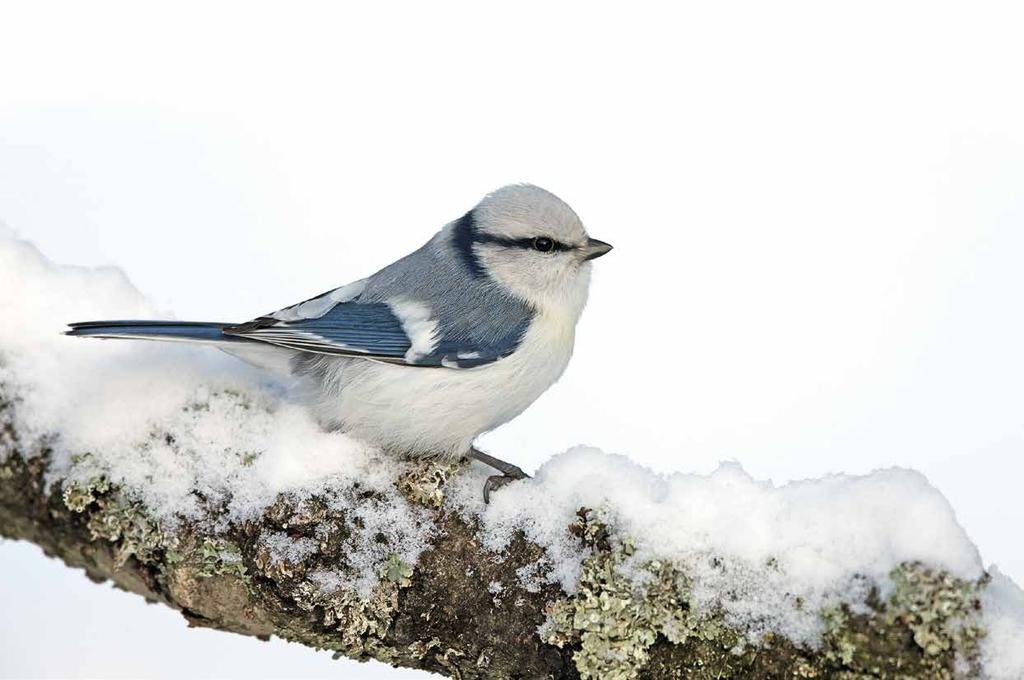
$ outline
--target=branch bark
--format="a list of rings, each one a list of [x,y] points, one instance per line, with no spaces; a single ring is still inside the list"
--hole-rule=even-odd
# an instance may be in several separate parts
[[[538,588],[523,585],[517,572],[531,568],[545,557],[543,549],[519,536],[500,556],[483,548],[473,522],[445,509],[440,502],[448,475],[458,471],[425,464],[418,473],[399,482],[405,496],[426,508],[438,530],[414,567],[395,559],[367,599],[316,580],[317,569],[344,558],[344,539],[354,528],[346,516],[315,500],[296,505],[281,497],[262,517],[214,532],[199,522],[184,522],[173,528],[157,525],[138,502],[101,479],[86,485],[47,485],[48,450],[24,451],[15,427],[16,409],[0,388],[0,536],[31,541],[96,581],[112,580],[117,586],[180,611],[190,624],[264,638],[274,635],[357,659],[370,658],[459,678],[781,678],[939,678],[977,675],[977,638],[984,633],[972,622],[982,582],[960,582],[920,565],[902,565],[896,594],[884,601],[874,598],[869,612],[854,613],[843,608],[821,613],[828,625],[819,648],[803,648],[780,637],[766,636],[755,644],[740,645],[744,635],[717,618],[695,616],[686,598],[686,575],[672,565],[652,564],[650,582],[642,591],[618,579],[614,567],[620,557],[595,514],[584,510],[569,530],[592,548],[576,595],[569,597],[555,585]],[[307,555],[284,560],[268,552],[260,537],[270,532],[311,539],[318,548]]]

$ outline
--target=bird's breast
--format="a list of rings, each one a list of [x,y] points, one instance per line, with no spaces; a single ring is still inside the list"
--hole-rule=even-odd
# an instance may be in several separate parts
[[[572,355],[575,333],[575,324],[554,315],[540,313],[534,318],[517,349],[510,357],[495,364],[494,368],[508,372],[509,384],[522,390],[531,403],[555,382],[564,371]]]

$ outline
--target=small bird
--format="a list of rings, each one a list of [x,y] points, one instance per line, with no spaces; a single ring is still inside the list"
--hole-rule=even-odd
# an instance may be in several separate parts
[[[324,427],[343,431],[395,453],[413,456],[471,457],[502,472],[486,480],[483,498],[510,481],[528,476],[518,467],[474,448],[476,437],[517,417],[563,374],[573,350],[576,326],[587,298],[592,260],[609,252],[613,246],[589,237],[576,213],[554,194],[533,185],[516,183],[490,193],[465,215],[443,227],[422,247],[368,277],[244,323],[157,321],[96,321],[70,324],[69,336],[177,341],[211,344],[261,367],[283,371],[298,378],[299,389]]]

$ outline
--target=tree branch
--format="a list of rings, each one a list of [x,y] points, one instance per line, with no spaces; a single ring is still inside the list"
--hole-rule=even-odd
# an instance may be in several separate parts
[[[330,566],[346,562],[347,539],[358,529],[353,518],[320,498],[297,501],[282,496],[258,518],[219,526],[203,517],[171,524],[156,522],[141,503],[105,480],[46,483],[52,452],[44,446],[33,451],[18,437],[16,401],[0,386],[0,535],[30,541],[97,581],[112,580],[117,586],[179,610],[194,625],[265,638],[272,635],[358,659],[370,658],[459,678],[603,678],[946,677],[978,675],[979,595],[983,582],[960,581],[918,564],[904,564],[893,571],[897,589],[884,599],[875,592],[866,611],[840,606],[822,612],[823,633],[818,647],[801,646],[777,635],[765,635],[754,643],[720,615],[698,614],[690,599],[685,566],[655,562],[645,566],[649,574],[642,586],[622,576],[618,567],[629,558],[629,541],[614,540],[599,513],[584,509],[566,529],[587,553],[575,595],[522,577],[551,556],[519,534],[500,555],[485,549],[477,524],[442,503],[450,476],[461,472],[458,466],[427,464],[412,466],[396,483],[404,495],[430,516],[429,546],[413,566],[394,556],[366,594],[330,580]],[[284,536],[295,549],[277,551],[268,537]]]

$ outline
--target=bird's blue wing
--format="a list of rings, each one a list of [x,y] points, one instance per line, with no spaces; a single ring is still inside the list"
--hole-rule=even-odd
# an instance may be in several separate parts
[[[312,318],[280,318],[281,314],[261,317],[245,324],[224,328],[225,335],[261,341],[296,350],[322,354],[368,358],[386,362],[426,367],[471,368],[493,362],[514,352],[526,329],[526,324],[516,324],[503,336],[485,344],[445,333],[445,327],[430,317],[429,309],[421,305],[416,306],[425,313],[412,324],[408,315],[401,314],[402,308],[392,303],[351,301],[334,304],[319,316]]]
[[[259,318],[251,322],[226,328],[226,334],[265,342],[297,350],[329,354],[370,356],[393,359],[403,358],[410,349],[412,344],[401,323],[386,303],[342,303],[334,306],[318,317],[283,320],[271,316]]]

